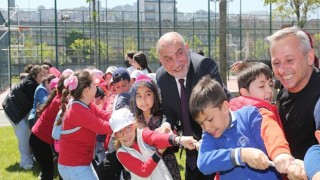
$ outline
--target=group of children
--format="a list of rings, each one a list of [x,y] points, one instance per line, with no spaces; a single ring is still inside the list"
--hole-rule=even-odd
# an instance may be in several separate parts
[[[276,107],[272,104],[274,89],[271,70],[266,64],[256,63],[245,63],[238,74],[238,83],[240,96],[228,101],[224,91],[220,84],[208,76],[203,77],[192,90],[189,105],[191,114],[201,126],[203,130],[202,140],[198,142],[191,136],[179,136],[177,132],[173,133],[162,112],[159,90],[154,79],[144,73],[134,77],[134,82],[127,68],[109,66],[105,74],[92,70],[86,69],[61,75],[52,91],[37,111],[38,118],[33,127],[29,142],[33,153],[42,171],[41,179],[53,179],[54,169],[53,165],[52,146],[54,142],[51,136],[53,124],[60,108],[62,112],[59,116],[63,131],[80,127],[75,132],[62,135],[59,144],[58,170],[63,179],[104,179],[105,175],[109,173],[109,177],[128,179],[127,174],[133,179],[181,179],[178,163],[174,154],[181,145],[191,150],[197,148],[199,152],[197,163],[199,170],[206,175],[216,173],[216,179],[281,179],[286,177],[280,174],[290,174],[291,166],[296,166],[295,170],[306,174],[305,169],[313,169],[312,173],[307,172],[309,178],[320,176],[314,158],[320,155],[313,155],[319,152],[319,146],[315,146],[308,151],[304,162],[293,157],[285,137]],[[319,121],[315,135],[320,142],[320,115],[315,115]],[[94,157],[97,153],[99,148],[103,148],[103,152],[106,156],[100,158]],[[315,107],[320,109],[320,104]],[[117,165],[118,162],[124,169]],[[72,105],[67,108],[68,103]]]

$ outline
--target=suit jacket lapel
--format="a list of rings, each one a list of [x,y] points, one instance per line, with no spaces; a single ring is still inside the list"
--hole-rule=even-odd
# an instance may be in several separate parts
[[[194,70],[192,61],[190,59],[190,65],[189,70],[187,75],[186,90],[188,103],[190,98],[191,93],[193,86],[192,88],[192,84],[196,84],[194,83],[195,79],[195,72]]]

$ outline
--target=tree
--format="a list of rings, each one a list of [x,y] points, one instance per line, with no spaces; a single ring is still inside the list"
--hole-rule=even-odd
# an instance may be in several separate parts
[[[151,46],[150,50],[149,51],[149,55],[148,60],[151,62],[157,62],[159,58],[158,59],[158,55],[157,50],[155,46]]]
[[[303,28],[304,28],[310,14],[311,13],[315,11],[319,6],[320,8],[320,0],[264,0],[265,5],[270,4],[274,4],[277,6],[274,11],[274,13],[279,15],[282,17],[290,17],[290,15],[295,15],[296,20],[298,27]]]
[[[201,49],[204,52],[205,56],[209,56],[208,51],[208,47],[203,45],[203,43],[200,38],[196,35],[193,35],[193,38],[189,38],[186,36],[184,36],[185,41],[188,45],[190,49],[191,49],[195,52]]]
[[[197,35],[193,35],[193,38],[184,37],[186,41],[186,42],[189,46],[189,48],[193,49],[195,52],[198,48],[199,50],[203,44],[203,43]]]
[[[96,0],[86,0],[87,3],[92,3],[92,13],[93,25],[94,29],[93,32],[94,36],[93,43],[94,41],[94,46],[93,46],[94,48],[92,49],[93,53],[94,64],[97,65],[99,64],[95,61],[98,61],[97,55],[98,53],[97,54],[98,48],[97,50],[98,46],[97,31],[97,18],[99,15],[96,9]]]
[[[85,38],[84,38],[84,34],[78,30],[72,30],[69,32],[67,32],[67,35],[65,40],[66,48],[70,48],[70,45],[77,39],[87,39]]]
[[[312,40],[313,38],[313,45],[315,53],[319,58],[320,55],[320,49],[319,51],[320,47],[320,34],[314,34]]]
[[[125,37],[124,44],[124,51],[125,53],[131,51],[136,51],[137,49],[136,39],[133,37],[127,37],[126,39]]]
[[[89,39],[76,39],[70,46],[71,50],[73,50],[73,53],[71,53],[75,56],[71,58],[72,60],[73,61],[80,62],[79,60],[81,59],[86,60],[90,59],[90,57],[92,53],[92,49],[90,47],[90,43],[91,43]]]
[[[72,52],[72,57],[70,54],[70,58],[71,58],[73,62],[83,63],[83,60],[87,61],[90,60],[93,53],[93,49],[95,49],[94,44],[92,47],[92,44],[93,40],[87,39],[76,39],[70,46],[70,52]],[[113,49],[109,44],[108,48],[105,41],[101,41],[99,45],[101,47],[97,48],[100,49],[100,55],[103,59],[107,59],[108,57],[108,60],[113,61],[115,60],[115,54]],[[107,58],[107,54],[108,52],[108,56]],[[90,45],[91,43],[91,47]]]
[[[47,60],[52,61],[55,59],[53,59],[55,56],[55,51],[53,47],[51,45],[51,47],[46,44],[48,43],[43,43],[39,45],[38,49],[41,49],[42,49],[42,59],[43,57],[42,61]],[[39,50],[38,53],[38,57],[41,57],[41,51]]]
[[[258,38],[260,39],[257,39],[254,43],[253,47],[254,49],[251,55],[253,55],[251,56],[255,58],[253,59],[261,60],[265,60],[269,59],[269,55],[268,46],[266,44],[264,39],[262,38]]]
[[[108,47],[107,44],[105,41],[101,41],[100,44],[100,48],[99,46],[100,51],[100,55],[102,58],[103,59],[109,61],[115,61],[116,55],[114,50],[112,46],[110,46],[110,43]]]

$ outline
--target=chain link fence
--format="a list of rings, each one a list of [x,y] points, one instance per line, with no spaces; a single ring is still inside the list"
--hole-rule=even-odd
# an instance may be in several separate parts
[[[212,58],[219,64],[219,14],[211,13],[159,13],[149,10],[145,12],[127,11],[98,11],[98,15],[94,19],[90,10],[57,10],[57,26],[55,26],[55,16],[54,9],[25,10],[19,9],[11,12],[12,16],[10,20],[10,37],[11,51],[9,59],[8,42],[8,31],[0,31],[0,88],[2,89],[9,84],[9,78],[19,74],[27,64],[41,63],[49,60],[61,70],[68,68],[76,70],[90,66],[94,66],[104,71],[109,65],[124,66],[124,58],[127,51],[134,50],[141,50],[147,55],[150,67],[155,72],[160,65],[158,61],[156,50],[156,43],[160,36],[167,32],[176,31],[183,35],[189,46],[193,51],[203,50],[205,55]],[[275,19],[266,13],[261,15],[245,14],[228,14],[227,19],[227,66],[236,61],[246,59],[265,61],[270,59],[265,37],[285,25],[292,23],[292,19]],[[310,20],[304,29],[314,35],[314,45],[317,55],[320,42],[318,34],[320,25],[319,20]],[[6,19],[7,9],[0,9],[2,16]],[[6,23],[0,23],[5,28]],[[12,71],[9,73],[9,65]]]

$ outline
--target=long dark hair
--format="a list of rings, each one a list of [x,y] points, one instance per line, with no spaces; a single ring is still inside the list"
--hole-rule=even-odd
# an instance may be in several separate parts
[[[153,72],[149,69],[148,64],[147,58],[145,54],[142,52],[140,51],[136,53],[136,55],[135,53],[133,57],[134,61],[135,61],[140,65],[142,69],[139,70],[147,69],[148,71],[148,73],[152,73]]]
[[[62,92],[61,109],[62,112],[61,113],[59,118],[57,122],[57,125],[60,125],[62,122],[62,118],[66,112],[68,100],[67,96],[70,94],[74,99],[78,99],[81,97],[83,90],[91,85],[92,81],[92,75],[89,71],[85,70],[80,70],[78,71],[77,71],[73,74],[70,76],[75,76],[77,79],[78,83],[76,88],[69,91],[67,88],[69,87],[65,87]]]
[[[137,107],[136,102],[136,94],[139,87],[145,86],[149,88],[154,94],[154,103],[151,109],[151,113],[153,116],[157,116],[162,115],[162,110],[161,106],[160,97],[157,86],[152,80],[148,81],[144,80],[138,80],[132,87],[130,93],[131,93],[130,104],[130,109],[131,111],[137,119],[142,113],[142,110]]]

